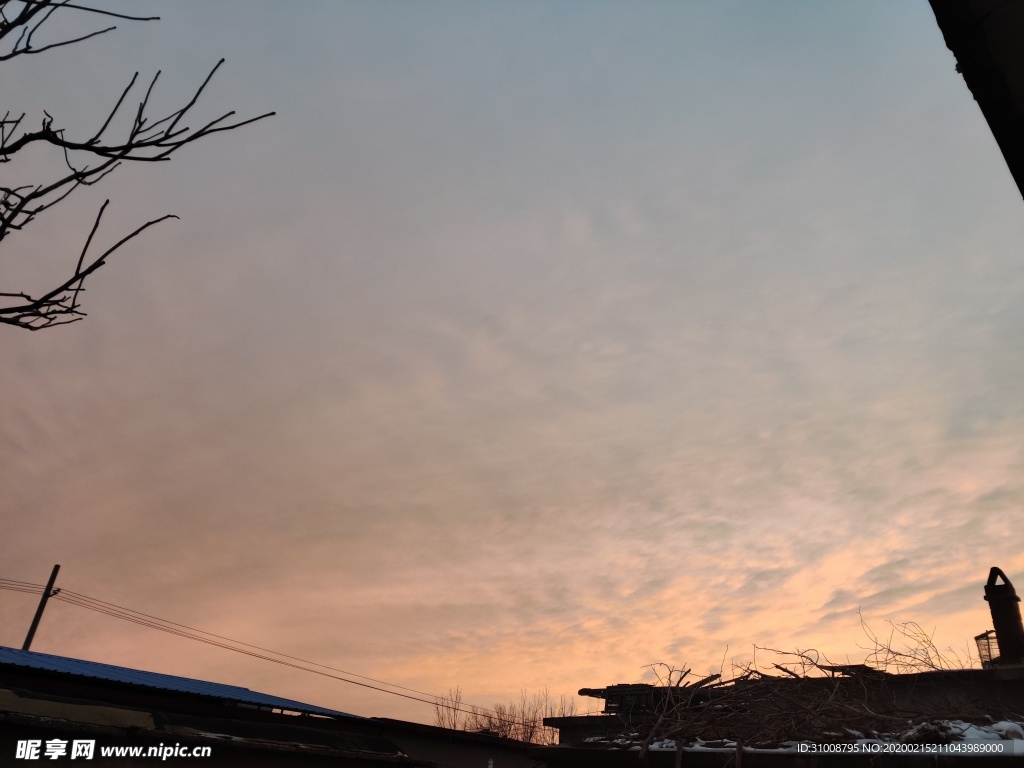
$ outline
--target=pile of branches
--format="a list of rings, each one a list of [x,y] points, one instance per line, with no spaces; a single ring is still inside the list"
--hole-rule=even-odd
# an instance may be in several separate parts
[[[772,675],[748,665],[727,681],[717,674],[695,680],[690,679],[691,671],[668,668],[664,674],[665,690],[651,715],[644,749],[655,740],[674,739],[689,743],[697,740],[739,740],[752,745],[774,745],[785,741],[841,739],[856,734],[890,731],[908,724],[906,713],[897,714],[895,698],[887,683],[887,675],[879,672],[847,677],[798,673],[781,664],[776,664],[786,674]],[[816,671],[824,671],[813,659],[813,652],[794,652],[799,667],[811,665]]]
[[[647,714],[632,713],[634,725],[640,719],[640,732],[648,734],[641,744],[643,754],[655,742],[669,739],[687,742],[725,740],[766,747],[794,741],[847,741],[858,738],[885,738],[887,734],[904,733],[916,725],[943,720],[957,720],[979,723],[1013,715],[1000,710],[970,683],[970,675],[956,674],[970,665],[970,659],[951,652],[942,654],[935,646],[930,635],[914,623],[894,625],[888,637],[880,637],[863,626],[870,643],[866,663],[836,665],[813,649],[788,652],[755,646],[754,662],[735,666],[727,680],[720,673],[696,679],[689,669],[662,664],[650,665],[659,683]],[[758,664],[759,655],[771,660]]]

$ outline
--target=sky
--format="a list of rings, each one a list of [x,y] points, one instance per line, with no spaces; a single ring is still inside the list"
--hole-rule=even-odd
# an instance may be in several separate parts
[[[1024,553],[1019,549],[1024,463],[1024,207],[1000,153],[925,2],[456,2],[133,2],[130,9],[162,16],[79,44],[3,63],[2,107],[88,136],[135,71],[160,74],[158,109],[179,107],[221,56],[227,59],[197,107],[197,117],[278,115],[187,147],[169,163],[126,166],[3,243],[2,290],[35,288],[72,267],[100,203],[112,200],[99,239],[109,244],[147,219],[179,215],[138,237],[87,282],[85,321],[36,334],[0,328],[0,577],[42,584],[60,562],[59,586],[197,628],[438,695],[458,685],[466,702],[487,706],[545,688],[552,694],[649,679],[655,662],[707,673],[751,660],[755,647],[818,649],[836,661],[863,661],[868,627],[913,621],[963,656],[991,622],[981,588],[992,565],[1024,585]],[[32,650],[238,685],[358,714],[432,721],[430,706],[227,652],[51,601]],[[0,644],[20,647],[37,602],[34,596],[0,591]],[[44,172],[42,155],[4,174]]]

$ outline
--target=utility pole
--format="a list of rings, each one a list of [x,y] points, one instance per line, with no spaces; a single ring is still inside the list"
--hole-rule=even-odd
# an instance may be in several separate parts
[[[27,652],[29,650],[47,602],[50,597],[59,593],[60,589],[53,590],[53,588],[60,566],[61,565],[57,564],[54,566],[48,582],[42,595],[36,612],[23,645],[22,650]]]

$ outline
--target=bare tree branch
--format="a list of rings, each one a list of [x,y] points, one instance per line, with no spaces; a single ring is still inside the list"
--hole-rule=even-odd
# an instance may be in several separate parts
[[[156,72],[135,107],[128,126],[118,136],[114,129],[140,76],[136,71],[98,128],[79,140],[70,137],[66,128],[55,126],[54,118],[46,111],[38,129],[29,131],[25,126],[26,115],[7,111],[0,121],[0,164],[10,163],[18,153],[35,144],[50,146],[61,153],[68,173],[33,184],[14,186],[0,185],[0,244],[11,234],[21,230],[83,186],[94,185],[118,168],[122,162],[161,162],[186,145],[217,133],[233,130],[276,114],[272,111],[252,118],[231,121],[235,114],[232,110],[192,128],[186,123],[198,101],[224,60],[218,61],[185,104],[157,118],[150,116],[150,106],[161,72]],[[0,323],[35,330],[76,321],[84,316],[79,301],[85,278],[105,263],[105,258],[153,224],[175,216],[167,215],[147,222],[90,261],[86,259],[109,199],[100,209],[71,276],[57,286],[35,297],[28,291],[0,291],[0,298],[18,300],[5,306],[0,301]],[[80,42],[115,29],[111,27],[36,47],[32,38],[55,11],[71,10],[135,21],[150,21],[158,18],[121,14],[81,2],[66,0],[0,0],[0,46],[7,45],[6,52],[0,52],[0,61]]]
[[[168,219],[178,219],[176,215],[168,214],[147,222],[122,238],[85,266],[86,256],[95,234],[98,229],[104,212],[110,201],[106,200],[102,205],[84,246],[73,274],[60,285],[37,298],[23,292],[11,293],[0,293],[0,296],[22,299],[22,303],[0,308],[0,323],[12,325],[34,331],[78,321],[87,315],[79,308],[78,297],[83,288],[85,278],[101,267],[112,253],[150,227]]]
[[[522,742],[541,744],[554,744],[557,738],[557,729],[545,726],[543,722],[545,717],[567,717],[575,714],[575,701],[562,695],[556,703],[547,689],[529,696],[522,690],[519,702],[498,703],[491,709],[471,705],[463,707],[461,689],[457,686],[450,689],[447,695],[439,697],[435,703],[435,725],[446,728],[485,733]]]
[[[647,692],[645,705],[631,714],[633,727],[640,727],[647,737],[638,742],[642,755],[656,742],[672,738],[680,744],[714,740],[767,746],[796,740],[841,740],[890,733],[940,720],[981,720],[998,714],[1005,703],[991,700],[991,692],[976,688],[967,677],[951,674],[966,669],[969,663],[954,652],[939,652],[931,635],[913,622],[890,624],[890,632],[880,638],[862,619],[862,628],[868,640],[866,664],[834,664],[813,648],[789,652],[756,646],[752,663],[735,665],[728,680],[717,673],[696,681],[690,680],[690,669],[661,664],[649,665],[658,683]],[[758,654],[771,656],[769,664],[758,664]]]
[[[17,35],[10,47],[5,53],[0,53],[0,61],[5,61],[20,55],[36,54],[59,47],[83,41],[114,30],[117,26],[111,26],[76,37],[34,47],[32,43],[33,37],[39,29],[51,16],[56,10],[75,10],[93,14],[133,21],[157,21],[159,17],[144,17],[118,13],[82,4],[73,3],[68,0],[0,0],[0,43],[5,42],[13,35]]]

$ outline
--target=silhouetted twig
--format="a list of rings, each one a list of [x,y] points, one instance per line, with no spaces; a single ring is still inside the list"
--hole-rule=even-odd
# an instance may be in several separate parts
[[[30,130],[25,127],[25,114],[6,112],[0,120],[0,164],[7,163],[19,152],[33,145],[47,145],[62,153],[67,173],[37,184],[0,187],[0,241],[21,230],[83,186],[96,184],[124,162],[163,162],[183,146],[216,133],[232,130],[276,114],[271,112],[251,118],[231,121],[235,114],[232,110],[193,128],[184,123],[217,70],[225,62],[221,58],[186,103],[156,119],[151,116],[151,100],[161,72],[156,73],[138,101],[129,128],[118,136],[112,127],[138,82],[139,72],[133,76],[99,127],[84,139],[69,138],[66,128],[55,126],[53,117],[46,111],[38,129]],[[0,292],[0,297],[18,301],[0,306],[0,322],[33,331],[73,322],[85,316],[79,301],[85,278],[101,267],[112,253],[150,227],[174,216],[169,214],[147,222],[95,257],[87,256],[109,200],[100,209],[73,272],[56,286],[36,295],[25,291]],[[115,29],[111,27],[37,47],[32,38],[56,10],[71,10],[135,21],[150,21],[159,17],[131,16],[101,9],[86,3],[63,0],[0,0],[0,61],[82,41]]]

